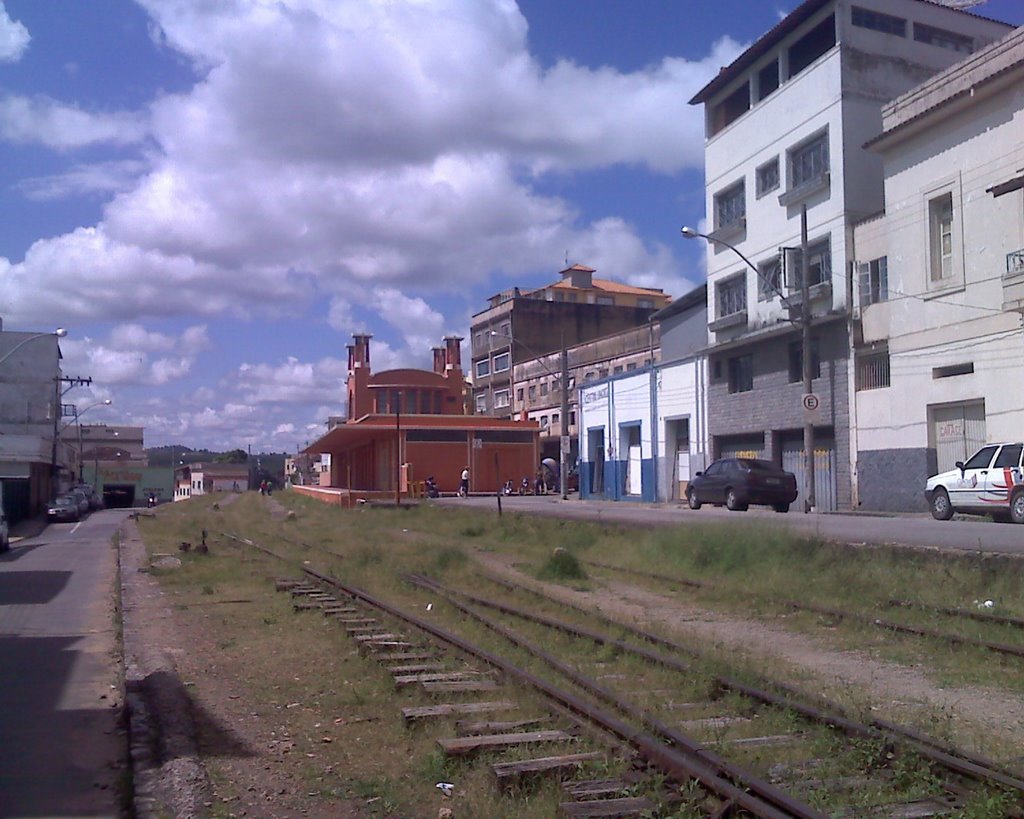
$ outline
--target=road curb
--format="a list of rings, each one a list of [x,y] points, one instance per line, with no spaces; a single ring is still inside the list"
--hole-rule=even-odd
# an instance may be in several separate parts
[[[162,819],[169,816],[184,819],[205,815],[211,788],[200,758],[191,701],[171,659],[162,649],[146,638],[145,624],[163,613],[166,607],[157,584],[148,574],[148,559],[135,522],[127,519],[119,531],[119,584],[122,621],[125,698],[133,788],[134,815],[139,819]]]

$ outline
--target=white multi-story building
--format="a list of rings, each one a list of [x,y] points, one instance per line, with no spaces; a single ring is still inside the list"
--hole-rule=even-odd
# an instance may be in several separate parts
[[[816,496],[819,508],[842,508],[856,501],[849,427],[853,380],[850,366],[852,225],[883,208],[882,157],[863,146],[881,130],[883,105],[972,52],[1007,35],[1010,26],[923,0],[807,0],[718,74],[690,103],[705,105],[706,138],[705,161],[708,231],[709,429],[714,456],[743,455],[772,459],[795,472],[804,487],[802,349],[798,327],[789,321],[789,304],[798,313],[802,211],[807,213],[809,307],[812,323],[812,390],[821,400],[815,427]]]
[[[1024,364],[1024,26],[896,99],[884,108],[881,132],[869,145],[885,162],[885,212],[854,229],[858,273],[855,432],[860,500],[865,507],[896,510],[923,509],[925,477],[954,467],[987,441],[1020,441],[1024,435],[1024,393],[1020,385]]]

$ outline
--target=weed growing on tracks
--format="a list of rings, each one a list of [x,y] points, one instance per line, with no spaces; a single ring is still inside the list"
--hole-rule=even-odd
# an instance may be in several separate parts
[[[545,562],[541,565],[536,575],[538,579],[562,582],[568,580],[583,580],[587,578],[587,574],[579,560],[574,554],[566,549],[560,547],[555,549]]]

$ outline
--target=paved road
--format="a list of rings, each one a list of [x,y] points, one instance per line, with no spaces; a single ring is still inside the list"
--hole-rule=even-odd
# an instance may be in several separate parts
[[[111,510],[97,512],[78,524],[64,523],[50,525],[39,536],[14,543],[11,551],[0,556],[0,817],[109,817],[119,815],[117,784],[126,766],[126,741],[119,728],[121,693],[114,627],[116,556],[110,537],[127,512]]]
[[[581,501],[572,496],[566,502],[556,495],[542,496],[515,496],[503,498],[504,509],[575,519],[603,520],[644,525],[682,525],[718,523],[781,527],[827,540],[845,543],[886,545],[892,544],[960,551],[1024,555],[1024,526],[998,523],[984,517],[958,516],[950,521],[936,521],[927,514],[888,516],[875,516],[867,514],[805,514],[794,512],[779,514],[767,509],[755,508],[739,513],[706,505],[696,512],[682,505],[658,505],[598,500]],[[472,497],[467,499],[443,498],[438,503],[496,509],[496,499],[492,497]]]

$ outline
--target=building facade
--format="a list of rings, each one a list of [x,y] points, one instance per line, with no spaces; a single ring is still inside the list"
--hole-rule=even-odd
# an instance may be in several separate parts
[[[461,337],[448,337],[444,347],[433,349],[433,371],[402,369],[373,373],[370,367],[370,335],[357,334],[349,348],[348,421],[331,426],[325,434],[306,448],[305,453],[319,455],[322,468],[318,487],[292,487],[332,502],[401,497],[414,491],[418,484],[432,476],[441,492],[457,492],[463,469],[470,471],[470,492],[495,493],[510,476],[535,473],[540,466],[539,431],[537,423],[466,415],[461,357]]]
[[[473,413],[508,418],[514,417],[514,368],[518,364],[645,324],[651,315],[672,300],[661,289],[640,288],[594,277],[595,270],[582,265],[573,265],[560,272],[561,280],[541,288],[525,291],[515,288],[492,296],[487,309],[473,316],[471,327],[471,368]]]
[[[806,498],[801,323],[811,322],[812,390],[820,402],[814,423],[817,508],[847,508],[856,501],[850,429],[853,280],[852,226],[883,208],[882,158],[863,147],[881,129],[883,105],[971,52],[1006,35],[1009,26],[922,0],[807,0],[724,69],[690,101],[704,106],[707,234],[710,440],[714,457],[746,455],[773,460],[794,472]],[[804,230],[805,218],[808,304],[800,304]]]
[[[885,212],[858,225],[854,230],[857,264],[855,439],[860,502],[865,509],[925,510],[923,488],[927,476],[952,469],[988,441],[1020,441],[1024,427],[1024,394],[1018,386],[1024,367],[1024,57],[1024,27],[901,96],[883,109],[882,129],[869,146],[883,159],[885,172]]]
[[[47,501],[59,491],[59,476],[71,460],[73,454],[58,436],[61,421],[60,382],[61,376],[59,338],[63,331],[56,333],[13,332],[0,330],[0,482],[4,512],[9,522],[14,523],[44,511]]]
[[[708,442],[707,363],[705,354],[707,317],[706,287],[702,285],[657,313],[652,319],[662,343],[662,363],[649,358],[646,364],[632,371],[626,370],[582,383],[579,390],[580,466],[580,497],[663,502],[681,500],[693,472],[702,469],[707,460]]]
[[[649,321],[644,325],[570,347],[566,351],[568,416],[564,423],[562,418],[561,365],[561,351],[520,362],[513,367],[512,389],[514,417],[536,421],[539,425],[542,456],[560,463],[560,437],[569,436],[570,449],[566,462],[571,466],[577,463],[579,455],[579,429],[577,423],[578,386],[642,368],[648,368],[660,359],[660,326]]]

